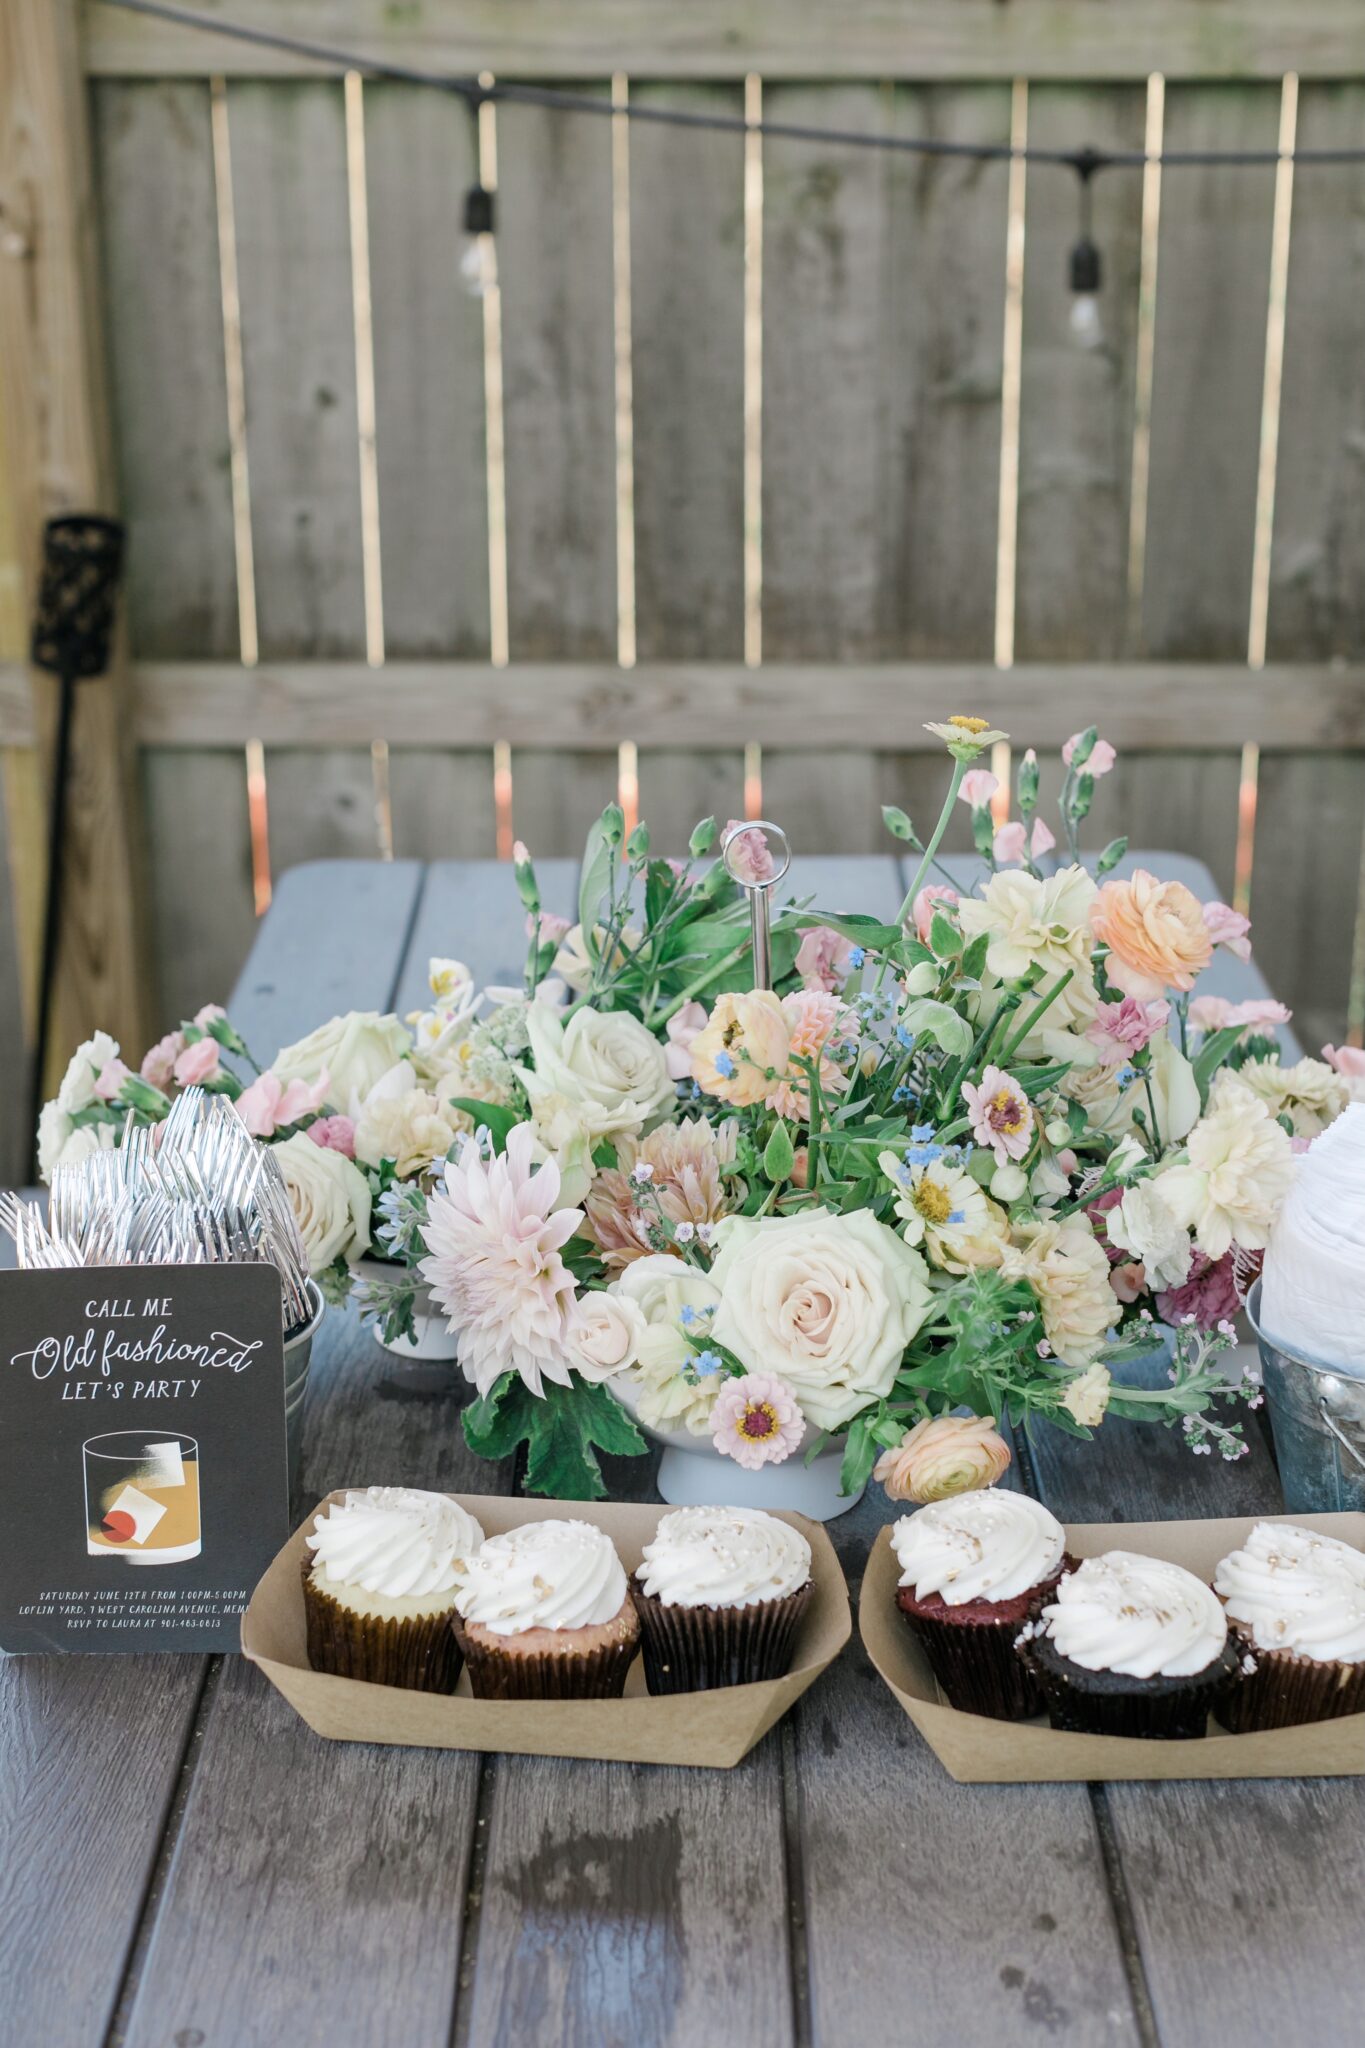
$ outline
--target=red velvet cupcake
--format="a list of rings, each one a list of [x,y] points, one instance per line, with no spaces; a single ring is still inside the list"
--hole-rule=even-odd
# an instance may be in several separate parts
[[[897,1604],[924,1650],[939,1685],[953,1707],[1005,1719],[1025,1719],[1043,1710],[1038,1681],[1014,1651],[1015,1638],[1051,1595],[1067,1565],[1063,1528],[1043,1505],[1025,1494],[988,1488],[930,1504],[894,1524],[891,1541],[901,1568]]]

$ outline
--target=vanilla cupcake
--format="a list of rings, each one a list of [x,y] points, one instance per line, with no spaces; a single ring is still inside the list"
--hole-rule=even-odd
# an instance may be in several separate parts
[[[605,1533],[587,1522],[546,1519],[488,1539],[463,1569],[450,1626],[465,1658],[475,1697],[491,1699],[555,1699],[619,1697],[638,1647],[639,1623],[619,1558]]]
[[[991,1487],[957,1495],[924,1506],[894,1523],[890,1539],[901,1570],[896,1604],[920,1642],[943,1693],[955,1708],[1005,1719],[1023,1719],[1042,1711],[1041,1691],[1013,1648],[1021,1627],[1036,1616],[1066,1566],[1064,1529],[1046,1507],[1028,1495]]]
[[[813,1593],[810,1545],[797,1529],[771,1515],[742,1508],[687,1507],[662,1516],[631,1586],[640,1618],[647,1685],[651,1694],[686,1692],[768,1680],[784,1675],[791,1663],[798,1626]]]
[[[1189,1739],[1205,1737],[1208,1714],[1217,1710],[1236,1673],[1238,1659],[1219,1600],[1210,1588],[1186,1569],[1165,1560],[1116,1550],[1085,1559],[1059,1582],[1054,1600],[1021,1634],[1018,1650],[1042,1687],[1052,1727],[1068,1731],[1153,1739]]]
[[[340,1676],[441,1693],[454,1692],[462,1658],[449,1629],[459,1574],[483,1541],[483,1529],[459,1504],[446,1495],[400,1487],[374,1487],[349,1493],[317,1518],[306,1545],[312,1554],[304,1563],[304,1594],[309,1662],[314,1669]]]
[[[1240,1547],[1219,1562],[1214,1581],[1240,1654],[1240,1677],[1217,1714],[1231,1732],[1278,1728],[1365,1712],[1365,1553],[1326,1535],[1297,1525],[1259,1522]]]

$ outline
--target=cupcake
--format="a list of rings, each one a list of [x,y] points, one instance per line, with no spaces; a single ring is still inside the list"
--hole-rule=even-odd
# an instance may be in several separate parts
[[[1277,1728],[1365,1712],[1365,1553],[1333,1538],[1296,1525],[1259,1522],[1240,1546],[1219,1563],[1213,1583],[1224,1604],[1232,1637],[1240,1653],[1239,1679],[1218,1710],[1218,1718],[1232,1733]]]
[[[640,1621],[646,1679],[650,1694],[678,1693],[757,1682],[783,1676],[790,1666],[798,1624],[813,1594],[810,1545],[796,1529],[766,1513],[740,1508],[685,1507],[662,1517],[631,1582]]]
[[[1210,1711],[1216,1710],[1236,1674],[1238,1659],[1219,1600],[1208,1586],[1184,1568],[1163,1560],[1119,1550],[1086,1559],[1059,1582],[1053,1602],[1020,1634],[1020,1656],[1041,1685],[1052,1727],[1069,1731],[1151,1739],[1202,1739]]]
[[[638,1647],[640,1628],[623,1569],[611,1541],[600,1529],[583,1521],[542,1520],[488,1539],[463,1569],[450,1626],[464,1656],[474,1696],[487,1699],[559,1699],[619,1697]]]
[[[303,1581],[309,1663],[315,1670],[372,1682],[441,1693],[454,1692],[462,1658],[449,1628],[459,1573],[484,1540],[481,1527],[460,1505],[446,1495],[398,1487],[376,1487],[352,1492],[318,1516],[308,1539]]]
[[[895,1522],[890,1539],[901,1568],[897,1604],[921,1644],[943,1693],[955,1708],[1009,1720],[1026,1718],[1042,1710],[1040,1691],[1013,1648],[1021,1628],[1037,1614],[1065,1568],[1065,1537],[1061,1524],[1039,1501],[1020,1493],[992,1488],[961,1494],[929,1504]]]

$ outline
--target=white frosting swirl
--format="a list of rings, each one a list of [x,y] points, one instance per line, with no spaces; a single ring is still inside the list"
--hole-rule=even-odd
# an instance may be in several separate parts
[[[479,1623],[496,1635],[516,1635],[536,1628],[559,1629],[588,1627],[611,1621],[628,1597],[625,1573],[610,1539],[598,1527],[582,1521],[542,1520],[488,1539],[468,1562],[455,1598],[458,1611],[466,1621]]]
[[[1043,1609],[1043,1624],[1058,1653],[1085,1669],[1141,1677],[1192,1675],[1201,1672],[1217,1658],[1226,1643],[1227,1622],[1219,1601],[1211,1589],[1186,1569],[1164,1560],[1117,1550],[1086,1559],[1059,1583],[1054,1602]]]
[[[1261,1649],[1291,1651],[1317,1661],[1365,1662],[1365,1554],[1334,1538],[1295,1525],[1260,1522],[1251,1530],[1242,1547],[1222,1559],[1213,1580],[1231,1618],[1249,1628],[1254,1641]]]
[[[662,1516],[653,1539],[644,1548],[639,1576],[645,1592],[668,1606],[741,1608],[787,1597],[805,1585],[811,1577],[811,1549],[805,1538],[788,1524],[759,1511],[740,1508],[687,1507]]]
[[[355,1588],[391,1599],[427,1595],[453,1588],[464,1561],[483,1543],[483,1529],[460,1505],[446,1495],[403,1487],[375,1487],[351,1491],[315,1520],[314,1533],[305,1540],[315,1554],[314,1575],[321,1583]]]
[[[914,1514],[900,1518],[893,1527],[891,1541],[902,1570],[899,1585],[913,1588],[918,1598],[937,1593],[951,1607],[977,1600],[1011,1601],[1053,1575],[1064,1557],[1065,1535],[1062,1526],[1040,1502],[1022,1493],[992,1488],[961,1494],[925,1505]]]

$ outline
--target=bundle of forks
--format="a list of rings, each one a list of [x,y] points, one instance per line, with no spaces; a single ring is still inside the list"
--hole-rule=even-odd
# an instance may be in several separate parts
[[[53,1169],[46,1222],[37,1207],[0,1192],[0,1226],[13,1238],[20,1269],[216,1263],[271,1263],[281,1273],[285,1335],[301,1328],[314,1314],[307,1258],[284,1180],[269,1148],[251,1137],[232,1104],[193,1086],[179,1096],[161,1125],[137,1125],[130,1117],[115,1147]]]

